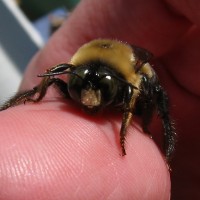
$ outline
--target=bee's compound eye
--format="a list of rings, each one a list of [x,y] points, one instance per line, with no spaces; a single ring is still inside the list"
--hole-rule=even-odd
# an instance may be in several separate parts
[[[80,77],[75,75],[71,75],[68,82],[68,90],[70,97],[74,100],[78,102],[80,102],[81,98],[81,92],[83,85],[83,79]]]
[[[111,78],[113,77],[108,75],[100,79],[99,83],[99,87],[101,91],[102,95],[103,102],[104,104],[108,104],[112,103],[112,102],[114,99],[117,93],[118,87],[118,82],[115,78]]]

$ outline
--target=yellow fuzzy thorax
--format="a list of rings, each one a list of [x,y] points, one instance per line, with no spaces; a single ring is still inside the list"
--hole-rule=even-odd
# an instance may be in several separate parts
[[[136,62],[132,49],[130,46],[116,40],[104,40],[98,39],[90,42],[80,47],[71,60],[70,63],[76,66],[82,65],[92,61],[101,61],[105,63],[107,63],[115,70],[124,76],[127,80],[129,79],[133,79],[129,76],[133,76],[135,74],[134,69],[134,67],[133,67]]]

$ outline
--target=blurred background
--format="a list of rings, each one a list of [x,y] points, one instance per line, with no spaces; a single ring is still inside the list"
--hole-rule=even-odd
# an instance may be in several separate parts
[[[51,35],[61,26],[63,22],[74,8],[78,4],[79,0],[33,0],[1,0],[0,3],[0,70],[0,104],[6,100],[10,97],[14,95],[17,91],[21,81],[23,73],[28,63],[32,57],[48,40]]]

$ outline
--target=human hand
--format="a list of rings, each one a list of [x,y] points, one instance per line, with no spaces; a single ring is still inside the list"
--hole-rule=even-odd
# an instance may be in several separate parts
[[[50,90],[46,98],[39,103],[21,105],[1,113],[0,118],[1,122],[0,133],[0,157],[1,161],[0,166],[0,199],[27,199],[120,199],[169,199],[170,193],[170,178],[166,165],[160,152],[152,140],[135,124],[128,130],[126,146],[127,154],[124,158],[119,156],[120,149],[118,143],[118,137],[121,120],[120,116],[111,114],[95,117],[88,116],[80,111],[70,100],[65,101],[55,98],[56,94],[55,90]],[[179,179],[183,177],[190,181],[183,185],[189,189],[189,184],[193,179],[190,172],[196,172],[195,167],[193,171],[186,165],[193,163],[197,167],[197,153],[194,149],[198,142],[194,133],[199,129],[197,125],[199,102],[197,97],[199,92],[195,77],[198,76],[198,53],[199,33],[196,28],[180,42],[180,38],[186,34],[193,24],[179,14],[182,13],[194,23],[198,24],[200,20],[195,16],[195,12],[188,11],[184,5],[177,5],[173,2],[169,2],[175,10],[169,9],[169,5],[159,1],[125,1],[98,1],[84,0],[80,4],[67,21],[51,39],[43,50],[34,57],[25,74],[21,89],[30,89],[41,80],[35,76],[41,73],[47,68],[56,64],[68,61],[79,46],[95,38],[116,38],[146,48],[155,54],[162,66],[156,69],[162,83],[168,92],[171,100],[173,116],[177,122],[179,137],[179,143],[172,167],[174,178],[175,195],[183,199],[192,194],[197,194],[196,185],[191,185],[190,190],[181,191]],[[185,146],[190,138],[192,147]],[[193,52],[189,57],[188,52]],[[190,130],[190,136],[186,137]],[[193,127],[190,127],[192,121]],[[184,152],[187,147],[188,151]]]

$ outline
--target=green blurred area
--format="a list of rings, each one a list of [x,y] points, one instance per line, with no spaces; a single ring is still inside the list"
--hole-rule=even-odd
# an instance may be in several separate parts
[[[20,6],[21,8],[28,17],[31,20],[35,20],[40,17],[44,15],[45,15],[51,11],[57,9],[55,8],[64,7],[68,10],[71,10],[77,5],[80,0],[28,0],[30,1],[25,0],[21,0],[20,2]]]

